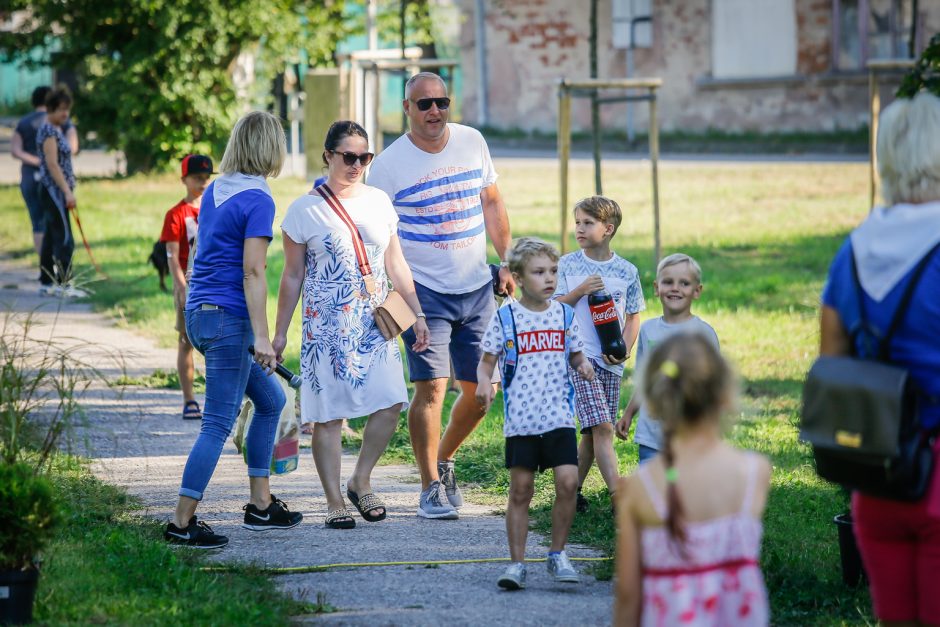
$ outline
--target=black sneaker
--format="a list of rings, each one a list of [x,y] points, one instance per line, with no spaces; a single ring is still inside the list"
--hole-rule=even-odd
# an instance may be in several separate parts
[[[580,488],[577,490],[576,513],[583,513],[587,512],[589,508],[589,504],[588,500],[584,497]]]
[[[243,527],[250,530],[257,531],[272,529],[289,529],[299,525],[303,518],[302,514],[298,512],[290,512],[284,502],[271,495],[272,503],[263,511],[250,503],[243,507],[245,513]]]
[[[188,526],[184,528],[177,527],[173,522],[169,522],[164,533],[165,540],[174,545],[183,546],[199,549],[218,549],[227,545],[229,541],[227,537],[214,533],[209,525],[203,522],[198,522],[194,515],[190,520]]]

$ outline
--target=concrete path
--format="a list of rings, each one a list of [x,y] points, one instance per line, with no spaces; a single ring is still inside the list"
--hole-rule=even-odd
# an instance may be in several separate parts
[[[473,559],[507,556],[504,519],[485,506],[467,503],[458,521],[429,521],[415,516],[419,486],[416,472],[409,466],[379,466],[372,485],[390,507],[387,521],[368,524],[357,517],[357,528],[350,531],[329,530],[323,526],[326,504],[308,448],[296,473],[272,479],[272,492],[306,517],[294,530],[257,533],[240,528],[247,491],[244,463],[230,442],[226,447],[198,514],[217,531],[230,537],[230,544],[211,559],[247,561],[277,567],[369,562]],[[321,623],[351,625],[433,625],[510,624],[514,625],[609,624],[611,617],[611,585],[584,574],[580,585],[554,584],[541,563],[530,564],[527,590],[511,593],[499,590],[494,583],[504,567],[503,563],[424,566],[365,567],[277,577],[278,584],[290,594],[316,602],[319,595],[339,612],[301,619]],[[76,452],[93,458],[93,471],[105,481],[122,486],[143,500],[145,514],[166,521],[175,504],[181,471],[200,425],[180,419],[181,399],[178,391],[131,387],[120,389],[95,384],[83,398],[88,420],[73,444]],[[34,268],[0,258],[0,306],[5,311],[32,312],[36,323],[31,335],[71,343],[113,380],[122,370],[110,357],[120,354],[129,377],[175,368],[175,351],[157,347],[150,340],[119,327],[86,305],[37,296]],[[529,539],[529,557],[545,556],[544,539],[532,533]],[[343,455],[343,476],[349,476],[356,457]],[[598,553],[581,547],[569,547],[572,556],[594,556]]]

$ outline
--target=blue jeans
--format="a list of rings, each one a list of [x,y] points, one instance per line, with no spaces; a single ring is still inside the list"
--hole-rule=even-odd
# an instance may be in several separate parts
[[[659,450],[642,444],[638,444],[639,451],[638,456],[639,460],[639,464],[643,464],[653,458],[659,454]]]
[[[45,233],[45,218],[40,199],[40,184],[33,174],[38,173],[38,169],[24,169],[23,169],[20,187],[21,193],[26,204],[31,222],[33,233]]]
[[[179,495],[201,500],[205,489],[215,469],[223,447],[234,425],[239,412],[243,396],[248,395],[256,409],[245,439],[249,477],[267,477],[270,473],[270,466],[280,413],[286,401],[285,394],[273,375],[269,375],[249,356],[248,349],[254,340],[249,319],[232,315],[221,309],[198,309],[185,311],[187,334],[192,344],[205,358],[206,391],[201,428],[184,468]]]

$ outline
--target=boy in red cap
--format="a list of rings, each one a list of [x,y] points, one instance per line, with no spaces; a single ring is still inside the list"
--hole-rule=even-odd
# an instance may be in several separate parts
[[[174,301],[176,312],[176,329],[179,333],[177,363],[178,375],[184,398],[183,419],[202,419],[200,404],[195,400],[193,390],[194,369],[193,358],[193,349],[186,334],[183,312],[187,296],[187,271],[190,251],[195,242],[198,225],[199,204],[213,170],[213,163],[207,155],[191,154],[183,158],[181,166],[181,180],[186,189],[186,196],[166,213],[160,240],[166,244],[169,270],[172,278]]]

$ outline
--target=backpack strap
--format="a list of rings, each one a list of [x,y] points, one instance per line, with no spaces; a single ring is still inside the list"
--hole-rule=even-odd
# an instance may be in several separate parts
[[[514,376],[518,355],[517,344],[518,346],[516,327],[512,310],[511,304],[507,303],[497,310],[497,314],[502,328],[503,336],[503,348],[504,354],[502,376],[502,386],[504,391],[508,388]]]
[[[913,270],[908,284],[899,301],[898,305],[885,333],[880,339],[877,352],[877,361],[890,362],[890,342],[905,316],[919,281],[929,262],[940,247],[939,242],[920,260]],[[860,317],[861,322],[860,331],[867,329],[876,335],[867,320],[865,313],[864,293],[859,281],[857,264],[855,258],[854,251],[852,251],[851,260],[853,279],[858,292]],[[853,341],[853,352],[855,352],[855,342]]]
[[[566,364],[570,354],[570,344],[568,334],[568,332],[573,322],[575,312],[573,307],[564,303],[559,303],[562,305],[564,318],[564,324],[563,328],[565,333],[565,354]]]

